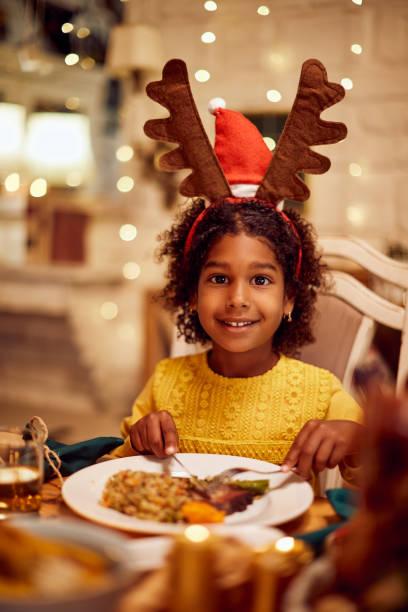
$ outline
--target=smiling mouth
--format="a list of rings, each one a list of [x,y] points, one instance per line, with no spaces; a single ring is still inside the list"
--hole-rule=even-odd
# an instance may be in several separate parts
[[[219,320],[220,323],[224,326],[230,328],[236,329],[243,328],[247,328],[259,322],[257,321],[249,321],[251,320],[243,321],[237,321]]]

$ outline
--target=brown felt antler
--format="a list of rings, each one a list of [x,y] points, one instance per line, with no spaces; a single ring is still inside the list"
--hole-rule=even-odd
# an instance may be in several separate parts
[[[174,59],[166,63],[161,81],[153,82],[148,85],[146,90],[149,97],[169,110],[170,116],[164,119],[156,119],[147,121],[144,127],[145,134],[152,139],[177,143],[179,147],[163,155],[159,161],[160,168],[167,171],[173,171],[191,167],[192,173],[180,184],[180,193],[188,197],[203,196],[212,202],[223,199],[232,195],[227,181],[216,157],[202,124],[191,93],[186,65],[182,60]]]
[[[261,184],[256,193],[257,198],[271,201],[277,203],[283,199],[291,199],[299,201],[307,200],[310,195],[309,189],[296,173],[301,171],[314,174],[322,174],[330,168],[330,160],[326,157],[311,150],[309,146],[339,142],[346,137],[347,129],[343,123],[322,121],[319,114],[325,109],[339,102],[345,95],[343,87],[338,84],[328,82],[325,68],[317,59],[309,59],[303,64],[296,98],[275,151],[271,162]]]

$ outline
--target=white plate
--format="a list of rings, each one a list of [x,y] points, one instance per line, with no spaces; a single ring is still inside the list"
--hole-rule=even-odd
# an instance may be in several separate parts
[[[126,469],[156,473],[162,473],[164,462],[168,465],[171,474],[175,476],[186,476],[178,464],[171,459],[162,460],[144,456],[133,456],[105,462],[88,467],[75,473],[65,481],[62,491],[63,500],[73,511],[86,518],[104,525],[128,531],[156,534],[167,534],[178,533],[186,527],[182,524],[170,524],[138,519],[101,506],[99,502],[106,481],[113,474]],[[252,504],[243,512],[238,512],[228,516],[222,526],[212,526],[217,530],[223,530],[235,525],[277,525],[289,521],[305,512],[313,501],[313,491],[310,485],[294,474],[275,473],[267,477],[251,472],[241,475],[241,479],[253,479],[268,478],[273,490]],[[181,460],[193,473],[200,477],[212,476],[228,468],[237,466],[263,470],[274,468],[274,464],[249,458],[211,454],[178,454]]]

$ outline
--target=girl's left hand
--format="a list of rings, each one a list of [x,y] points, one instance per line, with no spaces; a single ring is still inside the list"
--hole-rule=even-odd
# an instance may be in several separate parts
[[[311,471],[320,472],[326,468],[332,468],[336,466],[349,455],[359,451],[362,434],[364,427],[352,421],[344,420],[309,420],[302,428],[296,437],[289,451],[284,460],[282,467],[283,471],[293,470],[305,479],[309,478]]]

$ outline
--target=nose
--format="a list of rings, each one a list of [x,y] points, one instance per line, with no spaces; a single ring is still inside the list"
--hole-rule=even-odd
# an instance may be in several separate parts
[[[230,289],[227,298],[227,309],[244,309],[249,307],[250,303],[248,292],[248,289],[245,283],[241,282],[235,282],[230,284],[229,289]]]

